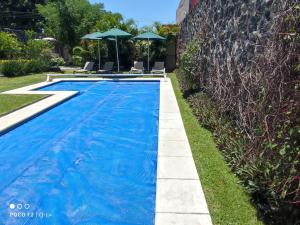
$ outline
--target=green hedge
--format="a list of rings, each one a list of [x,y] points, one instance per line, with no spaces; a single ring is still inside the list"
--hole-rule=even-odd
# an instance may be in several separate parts
[[[16,76],[23,75],[31,73],[42,72],[47,71],[50,67],[50,62],[48,62],[44,60],[2,60],[4,61],[0,61],[0,71],[3,75],[8,76]]]

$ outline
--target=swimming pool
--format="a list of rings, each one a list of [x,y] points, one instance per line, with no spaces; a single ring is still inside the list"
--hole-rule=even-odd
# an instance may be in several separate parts
[[[0,170],[5,172],[0,174],[0,224],[129,224],[154,224],[158,131],[159,98],[160,82],[122,81],[100,81],[98,82],[61,82],[45,87],[39,90],[52,91],[80,91],[80,94],[14,129],[0,137]]]

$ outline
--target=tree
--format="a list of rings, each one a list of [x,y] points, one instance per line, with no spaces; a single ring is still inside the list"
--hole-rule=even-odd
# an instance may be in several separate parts
[[[174,24],[163,25],[159,22],[155,22],[153,25],[147,26],[144,27],[140,29],[140,33],[147,32],[151,32],[159,34],[161,36],[166,38],[166,41],[153,41],[150,46],[150,61],[155,61],[160,60],[164,61],[166,58],[168,45],[174,45],[179,29],[178,25]],[[140,59],[146,61],[148,56],[147,51],[148,46],[148,42],[146,41],[140,41],[136,43],[137,55]]]
[[[0,32],[0,59],[9,59],[14,58],[20,54],[22,47],[22,45],[21,44],[13,34],[11,34],[4,32]]]
[[[74,47],[79,41],[82,36],[86,34],[95,27],[97,21],[101,16],[104,12],[102,4],[91,4],[86,0],[49,0],[46,5],[38,5],[38,9],[40,13],[45,19],[45,33],[56,38],[56,39],[69,46]]]
[[[32,1],[24,0],[8,0],[6,1],[1,1],[0,8],[0,28],[4,28],[24,30],[29,30],[41,31],[43,19],[36,8],[36,4],[44,4],[46,0],[30,0]]]

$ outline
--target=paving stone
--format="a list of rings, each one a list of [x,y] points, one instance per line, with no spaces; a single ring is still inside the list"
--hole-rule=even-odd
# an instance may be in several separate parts
[[[204,195],[202,189],[201,185],[199,180],[184,180],[162,179],[158,179],[157,182],[156,213],[185,213],[189,214],[200,213],[209,213]]]
[[[211,219],[209,215],[205,214],[184,214],[166,213],[158,213],[156,214],[155,225],[212,225]]]
[[[163,140],[159,142],[159,146],[158,155],[161,156],[181,156],[192,157],[192,154],[189,145],[186,141],[163,141]]]
[[[160,155],[158,166],[158,179],[193,179],[197,180],[199,179],[195,165],[192,157],[161,157]]]
[[[159,122],[159,127],[163,129],[183,129],[184,127],[184,126],[181,119],[163,119],[161,118]]]
[[[165,141],[187,141],[187,138],[184,130],[182,129],[160,129],[159,132],[159,139]]]

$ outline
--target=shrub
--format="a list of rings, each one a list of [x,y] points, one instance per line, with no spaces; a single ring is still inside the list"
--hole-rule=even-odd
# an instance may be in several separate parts
[[[64,59],[60,57],[54,57],[50,59],[50,65],[53,67],[63,66],[65,63]]]
[[[239,175],[244,168],[236,168],[236,166],[241,159],[244,153],[245,149],[247,145],[247,139],[245,135],[238,128],[233,125],[229,118],[224,115],[219,111],[217,106],[212,101],[205,93],[200,92],[195,94],[190,95],[187,99],[193,110],[193,112],[196,116],[203,127],[213,131],[213,134],[218,145],[223,152],[226,160],[229,166],[234,169]]]
[[[4,32],[0,32],[0,59],[9,59],[17,57],[20,54],[22,47],[21,43],[20,43],[14,35]]]
[[[0,64],[0,71],[3,75],[8,76],[15,76],[29,74],[29,73],[42,72],[47,71],[50,67],[50,65],[48,61],[42,60],[8,60],[6,61],[1,61]]]
[[[200,86],[199,83],[198,74],[199,74],[198,70],[198,66],[197,62],[200,46],[198,42],[192,42],[188,44],[186,49],[183,53],[180,58],[180,66],[179,70],[178,77],[180,80],[181,88],[185,91],[199,90]]]
[[[42,72],[47,71],[50,67],[50,65],[48,61],[42,60],[31,60],[29,61],[24,65],[25,69],[24,68],[26,74],[27,73],[31,73]]]
[[[26,73],[25,71],[25,67],[27,67],[23,65],[26,65],[28,61],[26,60],[10,60],[1,63],[1,73],[6,76],[11,76],[22,75]]]
[[[50,60],[51,58],[53,46],[46,41],[42,40],[35,40],[29,39],[23,49],[23,57],[27,59],[37,59]]]
[[[72,63],[76,66],[82,67],[85,61],[88,61],[86,60],[90,59],[90,52],[86,50],[83,47],[77,46],[73,48],[72,51],[73,56],[72,57]]]
[[[84,63],[84,61],[82,57],[81,56],[73,55],[72,57],[72,61],[75,66],[82,67]]]
[[[267,220],[277,220],[278,224],[292,224],[300,211],[297,207],[297,192],[299,177],[299,152],[300,140],[299,138],[300,128],[299,124],[300,120],[295,108],[290,112],[287,120],[283,123],[277,125],[277,133],[271,141],[260,136],[252,140],[239,128],[235,124],[227,115],[221,112],[217,104],[212,101],[205,93],[200,92],[195,94],[190,95],[187,99],[199,121],[203,126],[213,131],[214,137],[228,164],[234,172],[241,180],[244,185],[252,196],[254,201]],[[254,144],[261,151],[258,156],[250,154]],[[284,219],[286,215],[290,215],[290,221]]]

